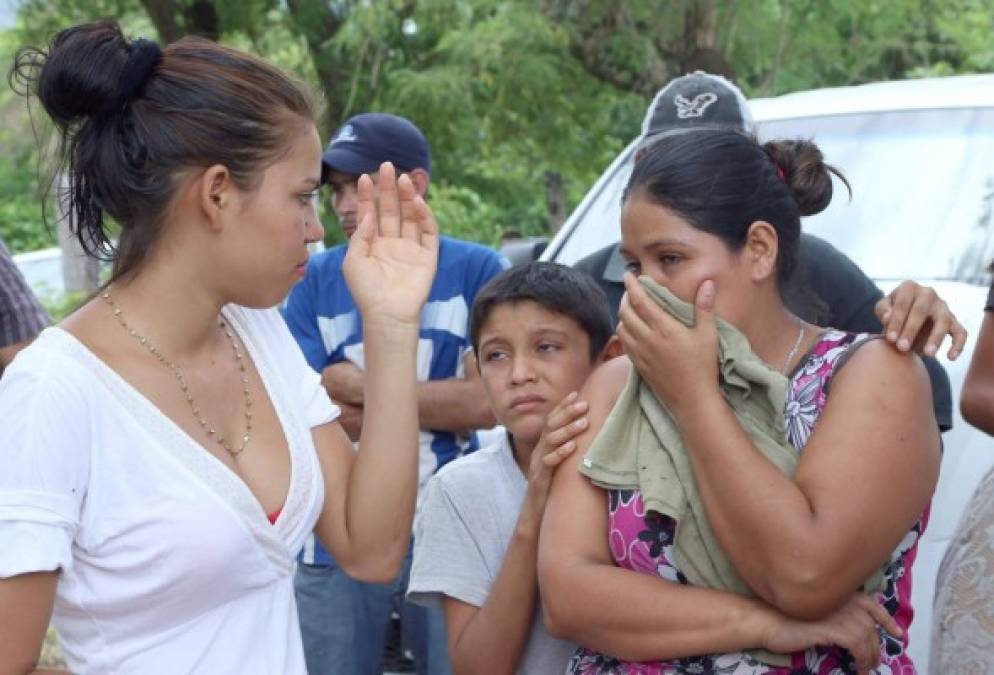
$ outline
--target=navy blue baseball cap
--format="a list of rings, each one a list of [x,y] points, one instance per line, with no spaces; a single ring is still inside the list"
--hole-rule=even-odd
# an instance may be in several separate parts
[[[322,157],[322,182],[326,180],[330,169],[351,175],[360,175],[364,173],[375,173],[383,162],[390,161],[400,171],[409,171],[420,168],[431,174],[431,157],[428,143],[420,129],[407,119],[387,113],[362,113],[347,120],[336,132]]]

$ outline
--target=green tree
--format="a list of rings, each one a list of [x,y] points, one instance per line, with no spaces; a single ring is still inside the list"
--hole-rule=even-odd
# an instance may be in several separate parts
[[[193,33],[221,40],[260,55],[297,75],[323,94],[325,106],[319,129],[326,139],[349,115],[368,110],[387,110],[408,116],[427,132],[436,159],[430,199],[446,232],[492,244],[508,233],[541,234],[554,228],[620,148],[634,137],[649,97],[670,78],[697,67],[736,78],[749,96],[773,95],[794,90],[883,79],[994,70],[994,0],[494,0],[24,0],[16,27],[0,37],[0,48],[10,55],[14,44],[44,41],[53,31],[72,23],[113,15],[131,35],[156,35],[165,43]],[[36,159],[27,123],[7,94],[0,103],[8,123],[0,137],[0,189],[7,198],[0,210],[0,232],[30,247],[46,241],[30,191],[36,185],[22,174]],[[335,240],[337,228],[329,228],[329,240]]]

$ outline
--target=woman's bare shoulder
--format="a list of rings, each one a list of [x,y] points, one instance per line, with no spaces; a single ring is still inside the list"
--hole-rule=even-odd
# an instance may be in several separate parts
[[[104,299],[98,295],[94,295],[83,302],[57,324],[62,329],[93,350],[93,346],[100,347],[106,340],[107,334],[112,333],[116,336],[121,330],[116,319],[112,316],[111,311]]]
[[[605,362],[596,367],[587,380],[581,392],[581,398],[591,406],[591,410],[600,409],[609,409],[613,406],[628,380],[632,367],[631,360],[627,356],[622,355]]]
[[[931,389],[927,371],[920,357],[913,353],[901,352],[883,339],[871,339],[859,346],[832,378],[832,392],[837,391],[841,387],[867,389],[867,382],[875,382],[879,386],[886,386],[893,394],[916,395],[931,395]]]

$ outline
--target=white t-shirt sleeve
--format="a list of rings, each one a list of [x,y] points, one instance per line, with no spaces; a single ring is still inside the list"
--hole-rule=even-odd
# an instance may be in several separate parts
[[[409,600],[425,606],[441,605],[442,596],[447,596],[478,607],[484,603],[494,580],[494,576],[474,527],[460,510],[447,491],[445,482],[436,476],[428,483],[415,528],[413,561],[407,595]]]
[[[340,408],[331,401],[326,390],[322,384],[320,375],[311,369],[301,355],[300,360],[304,367],[300,374],[300,393],[302,397],[302,409],[308,424],[311,428],[332,422],[340,416]]]
[[[276,309],[265,310],[268,325],[267,336],[273,343],[274,352],[279,355],[278,365],[292,393],[296,395],[296,402],[308,426],[312,428],[332,422],[340,416],[340,408],[331,401],[322,383],[320,374],[313,370],[307,362],[302,351],[290,332],[285,322]]]
[[[87,395],[78,379],[71,376],[72,366],[60,357],[53,358],[24,351],[0,379],[0,537],[0,579],[27,573],[71,568],[73,540],[80,524],[82,505],[89,477],[91,435]]]

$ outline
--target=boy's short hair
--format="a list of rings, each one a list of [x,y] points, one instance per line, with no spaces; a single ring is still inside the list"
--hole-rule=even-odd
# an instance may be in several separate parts
[[[538,261],[513,267],[492,278],[477,294],[472,309],[470,321],[470,339],[474,351],[478,356],[480,332],[493,310],[500,305],[531,300],[549,311],[573,318],[589,336],[591,361],[597,358],[614,332],[607,298],[604,292],[589,274],[557,263]]]

